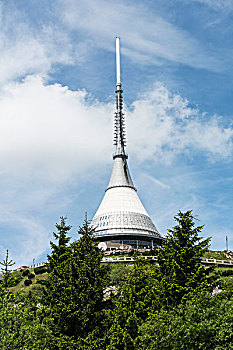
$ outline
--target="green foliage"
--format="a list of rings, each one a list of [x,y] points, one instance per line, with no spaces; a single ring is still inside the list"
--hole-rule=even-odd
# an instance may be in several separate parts
[[[31,273],[28,274],[28,279],[33,279],[35,276],[35,274]]]
[[[28,279],[26,275],[26,277],[23,277],[21,273],[18,271],[16,271],[12,272],[12,274],[13,278],[15,273],[16,272],[21,274],[21,276],[22,280],[18,283],[15,283],[13,287],[10,287],[10,291],[14,294],[16,295],[19,294],[24,295],[26,298],[30,292],[32,295],[36,295],[39,299],[41,295],[42,297],[44,287],[42,284],[44,283],[43,282],[47,280],[48,273],[47,273],[36,275],[32,281],[32,283],[29,287],[24,284],[25,279]],[[29,270],[32,271],[34,270]]]
[[[34,268],[34,272],[36,275],[46,273],[48,271],[46,267],[45,266],[42,266]]]
[[[126,280],[121,284],[115,297],[113,297],[113,310],[109,312],[108,316],[110,321],[108,340],[108,350],[123,349],[134,349],[134,340],[137,336],[137,330],[142,321],[148,317],[149,312],[158,308],[160,304],[160,288],[157,276],[157,267],[145,265],[139,260],[133,268]]]
[[[32,350],[30,349],[39,350],[43,349],[45,350],[50,349],[50,341],[52,338],[52,334],[48,326],[50,321],[47,314],[45,318],[46,310],[39,308],[29,302],[17,303],[15,297],[9,292],[0,288],[0,348],[3,349]]]
[[[50,261],[56,262],[53,266],[52,270],[48,277],[48,281],[46,287],[46,295],[44,299],[51,311],[51,315],[54,321],[56,332],[66,337],[69,337],[75,341],[82,341],[86,342],[90,338],[99,338],[101,334],[101,325],[103,314],[103,291],[108,282],[107,275],[107,267],[101,264],[102,256],[102,252],[99,250],[93,237],[93,229],[89,226],[87,221],[85,220],[83,227],[79,229],[78,233],[82,236],[68,248],[63,246],[63,252],[61,256],[57,254],[58,249],[53,250]]]
[[[220,293],[218,297],[220,298],[227,299],[231,299],[233,295],[233,276],[227,274],[228,270],[230,272],[232,271],[229,269],[223,269],[223,271],[222,272],[220,268],[220,277],[218,281],[218,288],[224,292]]]
[[[145,349],[150,350],[154,349],[159,350],[178,350],[182,349],[187,350],[222,350],[233,349],[233,331],[232,327],[233,317],[233,298],[229,301],[219,299],[218,297],[213,297],[207,293],[201,293],[196,295],[185,303],[181,303],[177,308],[169,309],[161,309],[153,313],[139,328],[139,335],[136,348],[141,350]]]
[[[220,271],[220,275],[223,276],[233,276],[233,268],[229,268],[231,269],[221,269]]]
[[[13,271],[11,274],[12,279],[11,281],[11,285],[12,287],[18,285],[23,278],[23,277],[20,271]]]
[[[56,223],[56,227],[58,231],[58,233],[53,233],[54,237],[57,242],[57,246],[54,242],[50,241],[51,251],[51,256],[49,255],[47,256],[48,260],[48,266],[51,271],[64,261],[66,260],[68,252],[68,244],[71,238],[66,236],[69,231],[73,227],[69,225],[66,225],[66,218],[62,217],[60,217],[61,220],[60,224]]]
[[[229,260],[229,256],[228,258],[227,255],[225,251],[216,251],[206,250],[208,251],[204,252],[203,257],[206,258],[210,259],[225,260]]]
[[[133,267],[132,265],[127,265],[119,263],[120,264],[112,264],[110,271],[110,285],[118,285],[118,284],[126,279]]]
[[[152,249],[150,249],[150,250],[143,253],[143,256],[157,256],[158,253],[158,249],[156,248]]]
[[[9,260],[8,253],[8,248],[6,251],[6,258],[1,262],[0,263],[3,267],[4,268],[1,268],[3,276],[3,278],[2,282],[4,286],[5,290],[6,289],[11,286],[14,282],[12,277],[11,274],[11,269],[8,268],[12,266],[16,263],[12,261],[14,260]]]
[[[15,296],[0,284],[0,349],[71,350],[148,350],[153,349],[186,350],[220,350],[233,349],[233,279],[230,272],[224,272],[218,281],[219,288],[224,290],[217,295],[212,296],[213,280],[217,281],[216,273],[200,264],[201,259],[208,247],[209,239],[204,240],[197,235],[202,231],[202,226],[195,227],[192,212],[180,213],[175,217],[177,225],[168,231],[168,237],[158,252],[158,265],[153,265],[134,252],[135,265],[112,265],[109,279],[108,274],[109,266],[101,263],[102,255],[93,236],[94,231],[86,220],[78,232],[81,236],[79,240],[70,245],[67,235],[71,227],[66,224],[66,219],[62,217],[60,224],[56,224],[58,232],[54,233],[55,243],[51,242],[51,254],[48,258],[48,267],[41,267],[34,269],[35,274],[28,270],[24,271],[26,281],[22,280],[19,285],[11,288]],[[21,274],[17,272],[10,273],[8,255],[6,256],[7,271],[14,280],[22,278]],[[111,285],[115,286],[110,298],[105,289]],[[23,291],[17,293],[20,285]],[[50,273],[41,273],[50,269]]]
[[[179,212],[175,218],[178,224],[168,231],[168,235],[163,245],[159,250],[158,255],[158,260],[160,275],[163,301],[165,305],[169,306],[178,304],[184,298],[189,298],[190,296],[197,288],[202,289],[212,289],[213,275],[210,277],[214,267],[206,268],[201,264],[201,258],[208,248],[210,240],[210,238],[204,239],[198,236],[204,226],[199,226],[195,227],[194,218],[191,211],[184,212],[186,213]]]
[[[24,276],[24,277],[28,275],[30,273],[29,269],[26,269],[22,271],[22,276]]]
[[[32,283],[31,279],[25,279],[24,281],[24,285],[27,286],[31,285]]]
[[[123,284],[119,287],[117,295],[113,299],[114,311],[109,313],[110,317],[109,344],[108,349],[122,349],[135,348],[138,334],[138,329],[151,313],[159,313],[161,308],[166,307],[170,308],[183,302],[202,289],[207,290],[213,290],[212,282],[215,276],[212,272],[213,268],[205,268],[201,263],[201,258],[206,250],[208,249],[209,239],[204,240],[197,235],[202,230],[202,226],[194,227],[194,218],[190,210],[185,213],[179,212],[175,219],[179,223],[173,229],[168,231],[168,237],[158,252],[158,266],[153,266],[149,267],[139,256],[135,256],[135,265],[133,270]],[[127,336],[127,348],[124,342]]]

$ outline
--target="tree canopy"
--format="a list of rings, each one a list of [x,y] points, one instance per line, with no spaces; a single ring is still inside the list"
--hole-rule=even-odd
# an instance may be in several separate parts
[[[104,303],[103,296],[104,289],[107,284],[107,267],[101,264],[103,254],[98,248],[93,236],[94,231],[85,219],[83,226],[79,228],[78,234],[82,237],[67,247],[68,240],[65,234],[71,226],[64,226],[63,217],[61,225],[57,225],[58,230],[62,227],[62,239],[60,234],[55,236],[58,241],[58,246],[52,244],[52,251],[50,261],[53,261],[53,268],[47,280],[45,294],[46,292],[45,304],[51,309],[51,316],[54,320],[54,327],[59,337],[62,336],[70,338],[76,344],[88,342],[101,334],[101,325],[103,314],[103,307]]]
[[[93,229],[86,219],[78,231],[78,239],[71,244],[68,234],[71,228],[66,222],[67,218],[61,217],[61,223],[56,224],[57,232],[53,234],[56,242],[51,242],[51,252],[48,258],[48,270],[41,294],[32,294],[34,284],[23,288],[31,288],[29,294],[12,294],[4,283],[0,283],[0,348],[6,349],[85,350],[148,350],[152,349],[217,350],[233,349],[232,315],[233,311],[233,289],[232,274],[228,273],[227,280],[221,280],[213,270],[202,266],[201,259],[210,244],[210,238],[204,239],[199,236],[204,226],[197,226],[192,211],[178,213],[175,217],[176,225],[170,230],[163,244],[159,249],[157,263],[147,263],[137,255],[134,266],[125,267],[119,272],[120,267],[112,267],[102,263],[103,252],[98,248]],[[224,290],[212,291],[216,284]],[[5,263],[9,266],[8,255]],[[9,279],[11,274],[7,266]],[[111,269],[115,273],[108,274]],[[106,291],[112,290],[112,294]]]
[[[190,210],[184,213],[180,211],[174,218],[177,223],[173,228],[168,230],[167,237],[158,253],[159,277],[162,291],[161,296],[163,298],[165,305],[172,306],[181,302],[182,298],[189,298],[191,294],[195,293],[196,289],[202,290],[203,289],[213,289],[213,278],[212,276],[213,268],[207,268],[201,263],[201,259],[209,248],[210,238],[204,239],[198,235],[202,230],[204,225],[195,227],[195,218]]]
[[[6,289],[11,286],[12,279],[11,272],[12,270],[9,268],[15,264],[16,263],[12,261],[14,260],[9,260],[9,256],[8,249],[6,251],[6,258],[1,262],[0,263],[3,267],[1,268],[3,277],[2,282],[5,289]]]

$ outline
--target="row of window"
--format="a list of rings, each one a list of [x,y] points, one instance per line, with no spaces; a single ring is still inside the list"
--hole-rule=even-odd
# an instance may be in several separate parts
[[[140,220],[139,218],[129,219],[125,218],[122,220],[114,220],[104,221],[96,224],[96,227],[99,227],[111,225],[124,225],[137,226],[144,227],[146,226],[151,228],[154,229],[154,227],[152,223],[148,220]],[[93,224],[95,225],[94,222]]]
[[[105,219],[105,220],[110,218],[110,216],[103,216],[99,218],[100,221]]]
[[[108,222],[105,223],[105,222],[102,223],[98,224],[97,223],[97,227],[105,226],[106,223],[106,226],[108,226]]]
[[[95,218],[92,223],[94,227],[109,229],[109,227],[111,227],[115,226],[116,228],[122,225],[123,226],[131,228],[135,228],[148,229],[152,231],[155,231],[156,229],[153,223],[149,217],[145,215],[137,213],[127,212],[117,212],[119,213],[114,213],[109,215],[105,215]]]
[[[133,226],[138,226],[145,227],[143,226],[152,227],[149,223],[143,222],[142,222],[139,220],[133,221],[132,219],[129,223],[127,220],[124,220],[124,222],[119,221],[115,221],[114,224],[115,225],[121,225],[121,224]],[[97,227],[108,226],[109,224],[108,220],[107,222],[99,223],[95,226]],[[113,224],[113,222],[110,222],[110,224]]]

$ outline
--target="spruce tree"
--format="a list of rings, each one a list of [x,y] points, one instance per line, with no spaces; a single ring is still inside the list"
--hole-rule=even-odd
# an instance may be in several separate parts
[[[162,292],[161,295],[164,301],[165,305],[173,305],[179,303],[183,298],[187,298],[198,289],[212,289],[212,277],[210,277],[210,272],[212,272],[214,268],[206,268],[202,265],[201,260],[208,248],[210,243],[210,238],[204,239],[198,235],[203,230],[203,226],[195,226],[195,218],[192,214],[192,211],[183,212],[180,212],[174,217],[178,224],[168,231],[167,237],[158,253],[158,260],[160,276],[161,288]]]
[[[10,285],[11,280],[12,280],[11,276],[11,272],[12,270],[8,268],[12,266],[16,263],[12,261],[14,260],[9,260],[8,253],[8,248],[6,251],[6,258],[1,262],[0,263],[3,267],[4,268],[1,268],[3,276],[3,285],[6,290]]]
[[[57,266],[64,260],[66,260],[67,256],[68,248],[68,244],[71,238],[66,236],[69,231],[73,227],[69,225],[66,225],[66,222],[67,218],[62,216],[59,218],[61,219],[60,224],[56,223],[57,233],[53,232],[53,237],[54,235],[56,242],[57,240],[57,244],[51,241],[50,240],[51,251],[51,255],[47,256],[49,268],[52,270]]]
[[[85,349],[85,345],[89,349],[87,344],[94,344],[102,335],[101,325],[103,316],[103,293],[107,280],[107,268],[101,262],[103,254],[98,248],[95,240],[93,236],[94,230],[85,219],[83,226],[77,232],[82,236],[79,240],[71,244],[67,249],[63,257],[49,275],[47,289],[47,294],[46,299],[51,311],[51,315],[54,320],[54,326],[57,337],[56,343],[57,348],[67,348],[64,342],[75,344],[76,348],[81,348]],[[95,345],[97,350],[99,345]],[[59,346],[59,342],[63,344]]]
[[[13,350],[13,349],[22,350],[47,350],[51,349],[50,345],[53,338],[51,329],[50,328],[50,320],[42,306],[32,302],[31,298],[25,298],[23,301],[19,302],[19,295],[15,296],[10,291],[5,289],[1,284],[0,287],[0,349]],[[42,318],[42,314],[47,316]]]
[[[109,322],[108,343],[107,350],[131,350],[135,349],[135,340],[138,334],[138,328],[141,324],[148,316],[153,311],[160,307],[160,286],[157,277],[157,267],[146,264],[138,258],[134,267],[128,276],[126,280],[121,283],[118,287],[116,295],[112,297],[113,306],[109,313]]]
[[[66,264],[69,257],[70,248],[69,248],[68,244],[71,238],[66,235],[71,230],[71,226],[66,224],[67,218],[61,216],[60,219],[61,219],[60,223],[56,223],[57,233],[53,232],[53,236],[54,236],[57,243],[50,241],[51,250],[51,254],[47,256],[48,260],[48,267],[50,272],[47,279],[39,282],[44,285],[44,293],[43,297],[41,301],[45,307],[50,309],[50,316],[55,319],[55,311],[54,306],[56,302],[59,302],[60,298],[60,290],[67,288],[62,279],[62,273],[63,263]],[[55,340],[57,335],[53,331]],[[56,328],[54,324],[53,330]]]

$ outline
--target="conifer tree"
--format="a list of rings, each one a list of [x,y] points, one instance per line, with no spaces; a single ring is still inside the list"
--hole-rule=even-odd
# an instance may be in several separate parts
[[[58,343],[62,340],[63,344],[60,348],[63,346],[66,338],[68,343],[75,343],[76,348],[85,348],[85,344],[89,343],[94,344],[97,339],[101,337],[101,325],[103,313],[103,293],[107,280],[107,268],[101,262],[103,254],[98,248],[93,235],[94,230],[85,219],[83,226],[77,231],[82,236],[79,240],[71,244],[63,255],[59,262],[49,275],[46,291],[47,295],[45,299],[51,310],[51,315],[54,320],[54,325],[57,336],[57,348],[59,349]]]
[[[126,280],[118,287],[117,294],[112,298],[113,306],[109,313],[109,320],[110,325],[108,335],[108,343],[107,350],[131,350],[135,349],[135,339],[137,338],[138,328],[141,324],[148,316],[148,314],[160,307],[160,289],[159,282],[157,278],[157,267],[147,265],[138,258],[137,261]]]
[[[198,235],[203,230],[203,226],[199,226],[195,227],[194,217],[191,210],[184,213],[180,211],[175,218],[178,224],[168,231],[167,237],[158,253],[158,261],[160,274],[161,286],[162,291],[161,295],[166,305],[173,305],[179,303],[183,298],[187,298],[191,294],[197,289],[212,288],[212,281],[213,277],[210,277],[210,272],[212,272],[214,268],[205,268],[201,263],[201,259],[206,251],[207,251],[210,243],[210,238],[204,239]]]
[[[3,267],[4,268],[1,268],[3,276],[3,284],[5,289],[6,289],[10,286],[11,276],[11,272],[12,270],[8,268],[12,266],[16,263],[12,261],[14,260],[9,260],[8,253],[8,248],[6,251],[6,258],[1,262],[0,263]]]
[[[53,337],[52,332],[49,326],[50,322],[48,315],[45,317],[41,317],[41,313],[45,315],[44,309],[34,304],[30,298],[26,298],[23,302],[19,302],[18,297],[14,295],[8,290],[7,290],[0,284],[0,349],[13,350],[13,349],[22,350],[32,350],[51,349],[50,344]]]
[[[208,248],[210,238],[202,239],[199,234],[204,226],[199,226],[195,227],[194,218],[191,211],[184,212],[186,213],[179,212],[175,218],[178,223],[175,227],[168,231],[168,236],[159,250],[158,255],[158,266],[143,266],[139,258],[137,263],[125,282],[119,288],[117,294],[113,299],[113,304],[114,308],[110,315],[110,325],[109,329],[107,350],[115,350],[138,349],[137,344],[138,330],[150,314],[156,314],[163,306],[172,308],[176,305],[192,296],[199,290],[212,290],[214,276],[209,277],[214,268],[205,268],[201,263],[201,259]]]
[[[45,285],[43,301],[45,305],[49,306],[53,305],[53,301],[59,299],[59,286],[62,282],[60,278],[61,274],[60,270],[61,270],[63,266],[63,262],[67,263],[69,257],[70,249],[68,245],[71,238],[67,237],[67,233],[71,230],[71,226],[66,224],[67,218],[61,216],[60,219],[61,219],[60,223],[56,223],[57,233],[53,232],[53,236],[54,236],[57,243],[50,241],[51,251],[51,255],[47,255],[48,261],[48,265],[50,272],[48,280],[39,282]]]
[[[93,236],[94,230],[88,223],[87,219],[85,219],[83,226],[79,228],[78,232],[82,237],[72,245],[71,249],[72,253],[70,257],[69,263],[70,283],[73,287],[74,296],[76,300],[75,313],[71,316],[74,322],[70,321],[68,333],[70,332],[76,336],[86,336],[97,329],[99,330],[103,305],[103,291],[108,281],[107,274],[107,269],[106,265],[101,264],[101,262],[103,255],[102,251],[97,247],[97,243]]]
[[[50,240],[51,251],[51,255],[47,256],[48,260],[48,264],[51,271],[52,270],[57,266],[64,260],[66,260],[67,256],[68,249],[68,244],[71,238],[66,236],[69,231],[73,227],[69,225],[66,225],[66,222],[67,218],[62,216],[60,217],[61,221],[60,224],[56,223],[57,233],[53,232],[53,237],[54,235],[56,242],[57,240],[57,244],[51,241]]]

